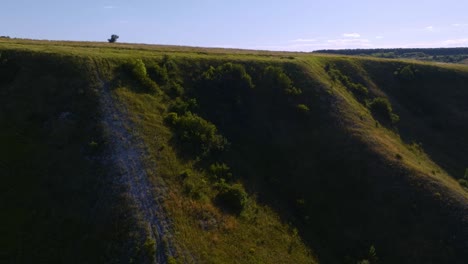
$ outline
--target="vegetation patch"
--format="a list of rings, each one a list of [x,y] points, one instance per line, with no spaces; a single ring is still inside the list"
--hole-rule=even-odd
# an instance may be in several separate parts
[[[360,83],[356,83],[352,81],[349,77],[345,75],[340,71],[333,65],[332,64],[328,64],[324,67],[328,74],[334,82],[339,82],[343,85],[355,95],[358,99],[362,101],[363,100],[367,97],[369,92],[367,88],[363,85]]]
[[[387,98],[379,97],[376,98],[369,102],[368,106],[372,113],[379,119],[391,124],[396,124],[399,120],[399,116],[393,113],[393,110],[391,104]]]
[[[216,185],[219,190],[219,192],[216,197],[216,202],[220,204],[225,209],[236,214],[240,214],[247,204],[248,196],[244,189],[242,185],[238,184],[229,185],[224,181],[222,181]]]
[[[174,112],[170,112],[165,118],[165,120],[169,126],[173,128],[177,144],[182,148],[184,152],[194,156],[202,158],[214,152],[218,152],[222,151],[227,147],[228,143],[225,138],[218,134],[216,126],[195,114],[188,112],[180,116]]]

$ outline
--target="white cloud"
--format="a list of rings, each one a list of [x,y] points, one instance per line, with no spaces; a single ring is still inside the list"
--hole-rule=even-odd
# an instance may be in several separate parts
[[[334,39],[329,39],[318,37],[319,38],[309,39],[301,38],[293,40],[288,41],[288,42],[269,45],[264,45],[250,46],[245,48],[266,50],[285,51],[290,51],[309,52],[314,50],[331,49],[349,49],[366,48],[370,48],[374,47],[373,43],[368,39],[364,39],[357,37],[340,38]]]
[[[342,36],[346,38],[359,38],[361,35],[357,33],[344,33]]]
[[[367,48],[372,47],[372,46],[371,42],[367,39],[330,39],[332,40],[327,40],[327,44],[332,48]]]
[[[342,35],[342,37],[327,39],[322,37],[312,38],[300,38],[281,43],[274,44],[274,43],[262,45],[251,46],[245,47],[252,49],[270,50],[283,51],[295,51],[306,52],[315,50],[330,49],[351,49],[368,48],[372,48],[376,47],[372,40],[385,38],[379,34],[371,39],[363,38],[362,39],[360,34],[356,33],[347,33]]]
[[[451,25],[454,27],[468,27],[468,24],[458,23],[454,24]]]
[[[468,38],[465,38],[461,39],[454,39],[443,41],[442,44],[444,46],[453,46],[451,47],[458,46],[456,47],[464,46],[468,45]]]
[[[451,39],[443,41],[427,41],[408,43],[393,45],[394,47],[407,48],[429,48],[458,47],[468,46],[468,38],[463,38],[459,39]]]
[[[432,26],[428,26],[424,28],[426,31],[432,31],[430,32],[434,31],[434,27]]]

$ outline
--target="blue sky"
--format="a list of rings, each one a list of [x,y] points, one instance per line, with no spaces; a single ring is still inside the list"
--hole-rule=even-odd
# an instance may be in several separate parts
[[[412,47],[457,47],[468,46],[468,1],[464,0],[404,0],[383,1],[357,0],[351,1],[337,0],[317,1],[295,0],[240,0],[234,1],[196,0],[171,0],[167,1],[151,0],[85,0],[77,1],[55,0],[1,0],[0,35],[23,38],[62,40],[105,41],[114,33],[120,36],[120,42],[257,49],[303,51],[309,51],[318,49]]]

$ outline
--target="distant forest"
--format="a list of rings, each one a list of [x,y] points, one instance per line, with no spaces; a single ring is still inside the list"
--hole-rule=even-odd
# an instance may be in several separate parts
[[[346,55],[361,56],[368,56],[384,58],[400,58],[421,60],[430,61],[444,62],[449,63],[463,63],[468,64],[468,48],[414,48],[410,49],[402,48],[395,49],[354,49],[332,50],[323,50],[313,51],[316,53],[322,53]]]

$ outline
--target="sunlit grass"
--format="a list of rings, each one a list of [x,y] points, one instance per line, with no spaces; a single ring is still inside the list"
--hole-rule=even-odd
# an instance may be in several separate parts
[[[165,203],[168,215],[173,219],[175,239],[178,243],[177,247],[181,253],[180,260],[191,262],[193,258],[209,263],[265,263],[273,259],[281,263],[309,263],[314,262],[313,257],[293,228],[282,222],[276,214],[270,208],[257,204],[252,196],[246,210],[238,217],[224,213],[212,204],[211,199],[214,195],[212,188],[207,182],[207,176],[202,172],[195,169],[191,161],[180,161],[170,145],[171,133],[163,123],[163,117],[165,109],[164,103],[157,98],[150,95],[137,94],[124,88],[115,90],[115,98],[122,102],[135,126],[136,133],[143,139],[149,155],[147,162],[154,183],[158,184],[158,177],[162,177],[170,190]],[[180,178],[181,173],[188,169],[192,171],[194,179],[200,184],[206,184],[203,191],[207,198],[192,199],[183,193],[183,182]]]

